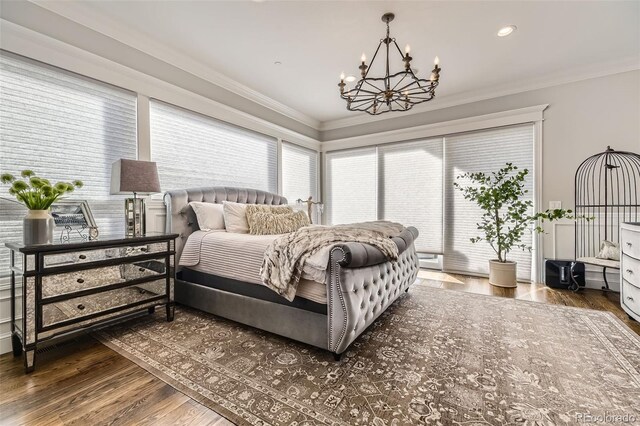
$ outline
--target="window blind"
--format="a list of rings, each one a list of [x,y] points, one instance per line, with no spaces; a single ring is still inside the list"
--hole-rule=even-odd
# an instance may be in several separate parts
[[[441,254],[443,249],[443,139],[439,138],[382,146],[378,148],[379,202],[378,218],[397,222],[416,227],[421,233],[415,243],[417,251],[437,254]]]
[[[159,177],[162,190],[166,190],[207,186],[225,186],[244,187],[277,192],[277,142],[274,138],[155,100],[150,101],[151,152],[152,160],[157,162]]]
[[[327,186],[326,197],[326,219],[329,224],[337,224],[376,220],[377,216],[377,152],[375,147],[326,153],[326,178]]]
[[[525,189],[529,190],[527,195],[531,200],[533,196],[533,124],[516,126],[456,135],[445,138],[445,191],[446,203],[444,261],[443,266],[446,271],[477,274],[489,274],[488,260],[497,258],[495,253],[485,241],[474,244],[468,239],[480,235],[476,223],[480,221],[482,211],[474,202],[464,199],[462,192],[452,187],[456,177],[466,172],[493,172],[510,162],[522,169],[527,168],[530,172],[527,178]],[[517,249],[508,254],[508,259],[517,262],[517,275],[520,280],[531,280],[532,256],[530,252]],[[532,242],[532,233],[525,233],[523,243],[530,246]],[[465,180],[458,180],[463,185]]]
[[[298,199],[306,200],[311,195],[314,201],[319,201],[318,186],[318,152],[316,151],[283,141],[282,146],[282,193],[287,199],[290,204],[295,204]],[[314,213],[313,223],[319,223],[317,209],[314,209]]]
[[[88,200],[101,235],[124,231],[122,196],[110,196],[110,180],[111,164],[121,158],[135,159],[137,152],[136,119],[136,94],[53,67],[2,51],[0,55],[0,170],[17,175],[24,169],[32,169],[39,175],[52,181],[81,179],[85,186],[65,198]],[[22,218],[27,210],[20,205],[6,199],[2,201],[0,219],[0,240],[22,238]],[[5,250],[0,250],[0,274],[8,273],[8,256]],[[9,197],[6,186],[2,186],[2,197]]]

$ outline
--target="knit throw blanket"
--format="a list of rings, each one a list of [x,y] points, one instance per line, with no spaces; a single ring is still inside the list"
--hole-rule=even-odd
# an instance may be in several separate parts
[[[344,225],[328,226],[310,226],[301,228],[296,231],[282,236],[273,241],[266,250],[261,270],[261,278],[264,284],[269,288],[290,301],[294,299],[297,289],[298,283],[303,271],[305,261],[319,250],[328,245],[347,242],[357,242],[369,244],[377,248],[386,255],[389,260],[396,260],[398,256],[398,246],[390,239],[399,235],[404,228],[401,224],[385,221],[376,221]]]

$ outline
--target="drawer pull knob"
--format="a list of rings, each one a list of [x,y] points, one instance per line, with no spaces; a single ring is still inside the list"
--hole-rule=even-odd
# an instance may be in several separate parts
[[[629,296],[627,296],[627,300],[634,301],[633,297]]]
[[[630,242],[626,242],[626,244],[628,247],[632,247],[632,243]]]
[[[633,270],[629,269],[626,269],[626,272],[629,274],[633,274]]]
[[[80,310],[84,310],[85,308],[86,307],[82,304],[80,304],[76,307]]]
[[[81,284],[84,283],[84,279],[80,278],[79,279],[78,277],[77,282]]]
[[[86,255],[82,254],[80,256],[79,254],[79,259],[83,260],[86,259]]]

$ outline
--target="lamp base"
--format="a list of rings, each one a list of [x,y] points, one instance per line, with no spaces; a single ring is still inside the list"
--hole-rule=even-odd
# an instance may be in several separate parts
[[[125,199],[125,230],[126,236],[133,237],[144,236],[146,232],[146,227],[145,206],[144,199],[135,197]]]

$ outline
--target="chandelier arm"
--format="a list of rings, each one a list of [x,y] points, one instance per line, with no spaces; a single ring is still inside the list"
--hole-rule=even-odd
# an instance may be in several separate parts
[[[375,95],[379,94],[379,89],[378,91],[377,87],[375,92],[370,90],[364,89],[359,89],[358,92],[361,92],[365,94]],[[344,93],[349,94],[355,97],[359,96],[359,93],[351,92],[352,91]]]
[[[378,94],[385,91],[376,86],[368,80],[363,80],[363,82],[376,89],[377,91],[376,95],[377,94]]]
[[[401,109],[402,110],[406,110],[411,109],[407,107],[403,105],[402,105],[396,100],[394,98],[393,102],[397,104]]]
[[[406,72],[405,74],[396,84],[393,88],[394,89],[391,89],[395,91],[398,85],[404,81],[407,76]]]
[[[368,98],[366,99],[352,100],[351,103],[354,104],[359,104],[368,102],[372,102],[376,99],[374,98]]]
[[[406,89],[412,85],[417,84],[421,91],[428,91],[430,90],[425,90],[425,88],[419,84],[419,80],[413,80],[411,82],[399,89],[397,90],[401,91]],[[411,89],[408,90],[418,90],[415,88]]]

